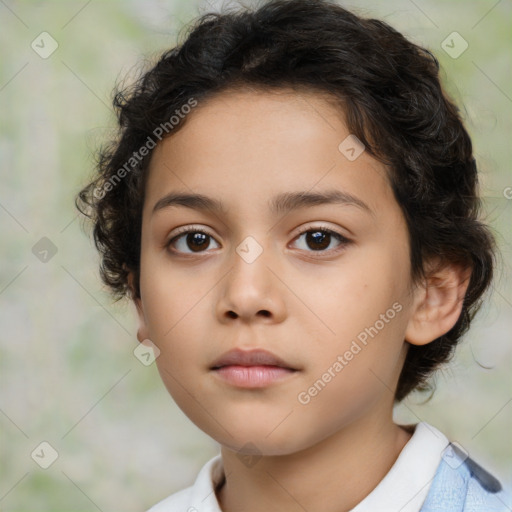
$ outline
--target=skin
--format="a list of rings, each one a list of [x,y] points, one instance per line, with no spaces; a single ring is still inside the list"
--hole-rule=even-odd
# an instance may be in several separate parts
[[[350,134],[339,109],[318,94],[285,90],[276,92],[245,90],[219,94],[192,110],[181,129],[157,145],[151,160],[143,210],[140,283],[141,299],[134,299],[139,319],[138,340],[150,339],[161,352],[156,362],[165,386],[184,413],[207,434],[220,443],[226,482],[216,493],[223,512],[316,510],[320,491],[324,512],[349,510],[370,493],[390,469],[411,435],[392,421],[394,393],[409,343],[425,344],[448,331],[458,318],[468,275],[454,266],[439,267],[423,285],[411,283],[407,227],[388,181],[386,168],[366,152],[350,162],[337,147]],[[234,347],[268,349],[299,370],[285,380],[261,389],[240,389],[223,382],[209,369],[217,357]],[[366,204],[369,210],[352,204],[322,204],[273,215],[266,202],[277,193],[303,191],[316,192],[333,189],[350,194]],[[402,309],[304,406],[296,396],[311,387],[364,330],[374,324],[397,302]],[[215,213],[173,205],[152,213],[156,203],[169,192],[199,193],[222,200],[227,212]],[[186,234],[166,248],[166,244],[184,227],[206,229],[212,238],[199,250],[187,243]],[[349,241],[342,244],[333,236],[326,239],[326,248],[319,251],[299,230],[318,231],[320,226],[334,230]],[[264,251],[249,264],[235,250],[250,235]],[[260,458],[247,465],[240,455],[251,452],[250,442]]]

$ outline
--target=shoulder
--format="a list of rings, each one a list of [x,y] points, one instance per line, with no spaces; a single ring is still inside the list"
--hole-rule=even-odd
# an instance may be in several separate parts
[[[199,472],[193,485],[172,494],[149,509],[147,512],[197,512],[199,511],[220,512],[220,510],[215,493],[215,489],[224,478],[224,474],[221,455],[220,454],[207,461]]]
[[[153,506],[146,512],[173,512],[177,511],[182,512],[187,512],[187,508],[189,505],[191,498],[191,493],[194,486],[190,486],[175,493],[169,496]]]
[[[465,512],[505,512],[511,510],[510,493],[504,491],[498,479],[497,479],[474,460],[455,443],[450,443],[444,452],[421,512],[431,512],[439,510],[449,511],[454,510]]]

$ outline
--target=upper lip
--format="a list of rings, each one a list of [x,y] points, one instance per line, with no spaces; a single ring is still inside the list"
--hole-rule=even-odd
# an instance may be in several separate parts
[[[261,349],[243,350],[237,348],[229,351],[220,356],[212,365],[210,369],[216,369],[225,366],[233,365],[248,366],[266,365],[275,366],[296,370],[292,366],[276,355],[266,350]]]

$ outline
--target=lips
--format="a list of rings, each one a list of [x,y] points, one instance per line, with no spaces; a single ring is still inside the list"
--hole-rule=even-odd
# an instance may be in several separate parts
[[[246,367],[257,366],[270,366],[283,368],[291,370],[299,370],[286,361],[270,352],[262,349],[255,349],[248,351],[244,351],[240,349],[234,349],[225,353],[214,362],[211,367],[212,370],[216,370],[228,366],[242,366]]]
[[[239,389],[255,390],[277,385],[285,382],[297,375],[299,373],[299,369],[272,353],[261,349],[255,349],[248,351],[244,351],[240,349],[235,349],[225,353],[213,363],[210,369],[215,378],[232,387]]]

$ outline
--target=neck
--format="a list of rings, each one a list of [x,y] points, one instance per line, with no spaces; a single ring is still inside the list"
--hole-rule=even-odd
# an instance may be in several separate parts
[[[367,496],[385,476],[412,435],[394,423],[390,417],[385,421],[367,417],[356,421],[311,447],[288,455],[263,456],[253,465],[244,465],[237,453],[225,447],[221,449],[225,478],[225,482],[217,491],[217,498],[223,512],[265,512],[286,510],[291,512],[317,509],[320,494],[323,512],[336,512],[349,511]]]

